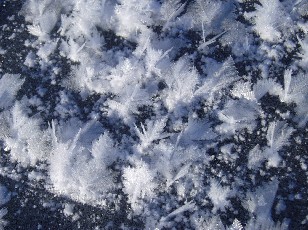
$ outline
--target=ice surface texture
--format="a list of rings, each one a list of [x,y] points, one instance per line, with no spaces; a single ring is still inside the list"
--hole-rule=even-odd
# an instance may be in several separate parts
[[[0,38],[14,42],[23,32],[23,67],[18,71],[9,70],[6,65],[0,66],[0,136],[5,162],[27,170],[22,172],[1,170],[2,175],[11,178],[26,174],[30,181],[38,180],[46,191],[89,205],[101,207],[115,213],[122,207],[126,207],[122,227],[138,227],[126,220],[138,220],[145,229],[283,229],[295,226],[299,229],[307,225],[307,124],[308,120],[307,29],[308,4],[304,1],[242,1],[198,0],[192,1],[114,0],[25,0],[19,13],[24,21],[21,31],[8,36],[9,25],[1,24]],[[63,211],[66,217],[76,221],[83,216],[74,215],[75,206],[65,203]],[[11,55],[12,51],[0,44],[0,56]],[[302,211],[299,217],[290,214],[292,209]],[[0,227],[6,211],[0,208]],[[99,228],[115,228],[111,222]],[[303,201],[302,206],[294,206],[294,200]],[[0,198],[6,199],[2,191],[0,186]],[[13,22],[15,17],[8,17],[7,22]]]

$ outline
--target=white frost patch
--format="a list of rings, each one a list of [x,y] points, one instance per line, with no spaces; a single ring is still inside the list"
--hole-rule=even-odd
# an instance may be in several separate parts
[[[250,149],[248,160],[248,168],[253,169],[257,169],[265,159],[265,157],[266,157],[262,151],[261,149],[260,151],[260,147],[261,146],[257,145],[251,150]]]
[[[1,77],[0,82],[0,108],[6,109],[11,106],[14,100],[18,90],[20,89],[24,82],[24,79],[21,79],[20,75],[18,74],[5,74]]]
[[[31,171],[28,175],[28,179],[31,180],[38,181],[42,180],[46,178],[43,173],[36,171]]]
[[[145,150],[151,145],[153,141],[165,138],[169,136],[168,134],[164,134],[163,131],[164,128],[166,124],[167,119],[166,117],[155,121],[148,121],[145,128],[143,124],[141,124],[141,130],[135,126],[136,133],[139,138],[141,143],[138,145],[138,149],[142,154],[142,152],[147,153],[143,151]]]
[[[243,204],[250,212],[251,214],[255,214],[257,216],[257,220],[256,221],[253,217],[247,225],[248,229],[258,229],[261,227],[257,225],[264,225],[264,229],[270,229],[272,228],[267,228],[266,225],[274,225],[274,224],[271,217],[271,210],[276,194],[278,188],[278,184],[279,184],[276,178],[271,181],[258,188],[257,188],[255,192],[248,192],[246,196],[246,199]],[[288,229],[286,228],[276,228],[279,229]]]
[[[165,75],[165,80],[169,90],[167,91],[166,96],[165,103],[169,110],[176,110],[174,109],[181,106],[178,105],[184,105],[192,100],[195,92],[198,81],[199,76],[195,68],[187,68],[188,64],[188,61],[184,59],[181,59],[175,63],[172,67],[169,73]]]
[[[279,41],[282,37],[282,28],[290,25],[291,21],[285,12],[282,5],[279,0],[274,0],[270,1],[264,0],[260,0],[261,6],[256,4],[256,11],[251,13],[247,13],[245,14],[247,18],[254,17],[255,26],[254,27],[255,31],[259,34],[261,38],[265,40],[270,42],[274,42]]]
[[[213,208],[213,212],[215,213],[219,210],[220,210],[224,211],[226,207],[227,206],[229,205],[229,201],[227,199],[231,196],[231,192],[230,188],[225,186],[221,186],[220,183],[213,179],[212,178],[210,185],[210,189],[208,193],[208,195],[212,202],[214,206]]]
[[[34,67],[36,62],[36,56],[31,50],[27,55],[25,61],[24,60],[24,65],[28,66],[29,67]]]
[[[123,184],[124,186],[123,190],[128,196],[128,200],[132,208],[136,214],[141,213],[143,209],[142,206],[143,203],[142,200],[149,200],[156,195],[154,191],[157,187],[154,179],[155,175],[153,171],[152,172],[145,162],[140,161],[135,163],[137,164],[132,167],[127,167],[124,169],[123,176],[124,179]]]
[[[5,51],[4,49],[0,47],[0,55],[4,55],[6,53],[6,49]]]
[[[42,46],[40,47],[37,53],[37,57],[38,56],[43,60],[47,62],[48,61],[48,57],[53,53],[56,48],[57,44],[59,39],[57,39],[54,41],[47,42]]]
[[[74,213],[74,207],[75,205],[68,203],[67,202],[64,206],[63,213],[65,216],[72,216]]]
[[[140,32],[145,34],[149,31],[148,26],[155,24],[153,19],[158,12],[156,12],[159,8],[154,6],[158,3],[152,0],[148,1],[126,0],[120,0],[118,5],[116,5],[115,10],[115,19],[116,31],[118,35],[126,38],[134,40]]]
[[[285,122],[278,121],[278,122],[271,122],[268,128],[267,135],[268,146],[270,147],[265,148],[265,156],[267,157],[268,161],[268,166],[273,167],[277,167],[281,161],[281,157],[279,156],[278,152],[281,148],[289,143],[289,139],[294,130],[293,128],[289,127],[288,126]]]
[[[40,122],[38,119],[30,118],[25,113],[21,104],[16,102],[8,116],[2,119],[4,120],[3,124],[9,124],[9,128],[6,128],[7,132],[4,136],[4,142],[6,149],[10,151],[10,155],[12,160],[20,163],[24,166],[32,165],[33,166],[39,161],[47,160],[46,158],[50,152],[51,147],[50,138],[50,134],[49,130],[41,130],[40,126]]]
[[[210,122],[192,118],[193,117],[189,117],[187,125],[185,126],[183,131],[181,135],[181,142],[185,144],[191,144],[191,142],[209,140],[207,141],[212,140],[217,137],[217,134],[212,130],[211,125],[212,125]]]
[[[225,108],[218,112],[218,117],[223,123],[220,125],[216,126],[216,129],[219,133],[231,135],[245,128],[249,131],[252,131],[256,126],[256,121],[255,121],[259,114],[259,108],[257,104],[253,101],[243,100],[230,100],[225,104]]]
[[[187,203],[181,206],[170,213],[165,217],[162,217],[160,221],[160,224],[162,224],[172,218],[186,211],[189,211],[194,209],[195,207],[195,203],[191,202],[187,202]]]
[[[108,168],[118,157],[118,152],[113,146],[113,141],[105,134],[101,135],[97,138],[92,137],[92,143],[87,142],[84,138],[91,134],[90,130],[91,128],[98,129],[96,122],[91,122],[79,130],[78,133],[71,137],[71,139],[66,141],[62,138],[62,132],[57,134],[53,123],[53,149],[49,160],[50,164],[49,174],[55,191],[68,196],[81,202],[104,203],[103,197],[108,191],[114,187],[114,176]]]

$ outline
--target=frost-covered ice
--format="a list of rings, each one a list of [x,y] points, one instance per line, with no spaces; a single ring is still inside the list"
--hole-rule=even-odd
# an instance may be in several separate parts
[[[23,209],[14,210],[17,200],[24,208],[28,201],[21,194],[48,194],[37,198],[35,208],[56,212],[69,223],[83,229],[302,229],[308,225],[307,163],[308,143],[308,57],[308,3],[302,0],[294,1],[197,0],[193,1],[123,0],[27,0],[23,1],[0,1],[0,8],[3,12],[0,22],[0,135],[1,140],[0,177],[4,179],[0,186],[0,228],[5,225],[12,229],[23,225],[12,221],[14,215],[22,215]],[[5,181],[18,184],[13,196],[7,191]],[[40,222],[31,224],[31,228],[49,228],[42,215]],[[96,211],[90,219],[84,214],[82,207],[92,207]],[[52,222],[52,228],[65,229],[63,223]],[[104,220],[99,220],[97,212],[108,213]],[[54,196],[57,202],[44,199]]]

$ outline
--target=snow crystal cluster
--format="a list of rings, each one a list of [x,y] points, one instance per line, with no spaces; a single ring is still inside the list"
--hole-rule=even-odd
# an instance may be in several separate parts
[[[196,0],[192,1],[172,0],[165,1],[153,0],[25,0],[19,13],[25,20],[23,25],[25,36],[22,46],[26,52],[22,58],[21,71],[8,71],[0,64],[0,133],[2,152],[10,163],[29,170],[28,180],[39,181],[47,191],[83,203],[116,211],[126,203],[126,219],[139,220],[143,229],[286,229],[292,226],[303,227],[308,224],[307,198],[308,129],[308,2],[301,0],[270,0],[250,1]],[[6,211],[1,205],[6,201],[5,188],[0,186],[0,227]],[[302,202],[302,216],[295,217],[292,210],[294,201]],[[65,206],[64,213],[73,217],[73,206]],[[6,39],[5,26],[1,25],[0,38]],[[0,42],[0,55],[5,56],[8,52]],[[12,177],[11,173],[0,167],[2,176]],[[128,222],[122,226],[131,227]]]

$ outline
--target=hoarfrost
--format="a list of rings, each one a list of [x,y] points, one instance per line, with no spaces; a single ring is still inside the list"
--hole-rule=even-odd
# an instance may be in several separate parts
[[[185,1],[174,0],[166,1],[106,0],[50,1],[28,0],[23,2],[22,14],[26,23],[16,27],[14,19],[21,16],[7,17],[7,25],[0,23],[1,54],[0,69],[0,143],[2,147],[0,163],[1,176],[9,176],[8,164],[18,168],[14,174],[21,174],[19,168],[25,169],[25,176],[31,183],[37,180],[48,190],[72,200],[108,209],[115,206],[114,212],[124,214],[122,228],[136,224],[135,220],[145,223],[145,228],[226,229],[288,229],[287,217],[293,209],[299,213],[299,217],[291,216],[291,226],[296,229],[305,224],[303,207],[299,208],[292,199],[303,199],[306,181],[301,178],[307,170],[305,150],[308,115],[307,44],[306,1],[219,1],[207,0]],[[73,219],[83,218],[77,207],[66,203],[62,214]],[[2,218],[11,209],[0,206],[0,228],[6,223]],[[280,196],[276,210],[275,223],[272,218],[272,206]],[[108,214],[108,226],[119,227]],[[7,199],[0,188],[0,205]],[[294,195],[295,187],[302,192]],[[118,210],[124,203],[126,210]],[[22,46],[26,51],[16,52]],[[12,74],[20,69],[20,74]]]

